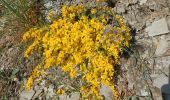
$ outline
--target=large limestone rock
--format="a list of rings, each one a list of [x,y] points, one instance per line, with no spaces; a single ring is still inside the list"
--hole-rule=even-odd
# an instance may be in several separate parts
[[[169,31],[167,23],[166,18],[162,18],[162,19],[155,21],[150,25],[152,26],[150,26],[145,30],[147,31],[149,36],[155,36],[164,34],[169,33]]]

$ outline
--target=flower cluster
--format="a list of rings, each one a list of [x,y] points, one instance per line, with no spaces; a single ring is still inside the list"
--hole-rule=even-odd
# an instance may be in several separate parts
[[[44,27],[38,28],[33,28],[24,34],[23,39],[25,41],[32,40],[33,42],[27,49],[25,52],[25,57],[29,57],[31,55],[35,52],[42,53],[43,57],[42,61],[33,71],[27,82],[27,89],[31,88],[35,80],[41,76],[48,69],[56,66],[61,67],[63,71],[69,74],[71,78],[75,78],[82,75],[81,80],[85,81],[85,83],[80,90],[84,98],[87,98],[92,95],[92,98],[102,99],[99,92],[101,85],[105,85],[109,86],[113,91],[115,98],[118,97],[118,93],[116,89],[115,84],[114,78],[115,70],[116,65],[120,64],[120,54],[123,52],[122,49],[123,46],[129,46],[129,41],[131,38],[130,31],[129,27],[127,27],[122,18],[114,13],[111,8],[107,7],[102,7],[88,8],[82,4],[75,6],[63,6],[61,12],[62,10],[62,15],[50,25]]]

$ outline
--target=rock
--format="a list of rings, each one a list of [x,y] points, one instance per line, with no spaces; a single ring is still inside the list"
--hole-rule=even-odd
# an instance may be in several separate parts
[[[118,4],[116,8],[116,12],[120,14],[125,12],[126,10],[125,9],[125,5],[123,4]]]
[[[100,90],[100,94],[103,95],[104,95],[105,100],[113,100],[113,93],[109,86],[106,86],[102,85]]]
[[[34,86],[35,93],[33,97],[33,100],[37,98],[39,98],[39,96],[41,93],[42,91],[43,93],[43,88],[41,86],[35,85],[37,86]]]
[[[139,97],[135,96],[133,96],[132,95],[131,100],[139,100]]]
[[[151,87],[150,89],[152,93],[154,100],[162,100],[162,96],[161,91],[159,88],[155,87]]]
[[[68,95],[60,95],[59,98],[59,100],[68,100]]]
[[[168,57],[159,57],[155,59],[155,71],[158,70],[156,71],[161,70],[161,72],[162,72],[166,75],[168,76],[169,74],[170,61],[170,57],[166,56]]]
[[[67,100],[79,100],[80,98],[80,93],[78,92],[74,92],[76,93],[72,93],[70,98]]]
[[[169,42],[170,42],[170,34],[167,34],[165,39]]]
[[[53,12],[55,16],[53,17],[56,17],[61,14],[61,10],[60,9],[63,2],[64,4],[64,1],[60,0],[55,0],[57,1],[51,0],[44,0],[44,5],[46,9],[46,10],[41,13],[45,13],[43,14],[47,17],[44,19],[47,21],[45,22],[50,22],[51,24],[52,20],[48,19],[48,18],[47,15],[48,16],[51,11],[53,11]]]
[[[149,1],[145,4],[150,8],[148,9],[152,9],[152,11],[159,11],[160,8],[161,10],[161,6],[157,4],[157,2],[156,1],[148,0]],[[159,16],[160,16],[160,15],[159,14]]]
[[[146,3],[148,1],[146,0],[140,0],[139,3],[140,1],[140,5],[142,5]]]
[[[136,4],[138,1],[139,0],[129,0],[129,4]]]
[[[167,0],[167,4],[170,9],[170,0]]]
[[[46,92],[46,98],[48,99],[52,98],[55,94],[56,95],[54,92],[54,86],[53,85],[49,85],[49,86]]]
[[[168,27],[170,30],[170,16],[167,16],[167,21]]]
[[[148,91],[146,83],[142,80],[140,79],[138,79],[135,84],[134,86],[136,95],[144,96],[148,96],[149,95],[149,91]]]
[[[150,100],[150,98],[146,97],[139,97],[139,99],[137,100]]]
[[[163,100],[162,97],[162,95],[161,95],[157,97],[154,97],[154,100]]]
[[[44,5],[47,9],[51,9],[53,5],[53,2],[49,0],[50,1],[47,1]]]
[[[168,44],[169,44],[167,40],[162,40],[164,39],[160,40],[157,44],[157,48],[155,52],[155,54],[159,56],[164,54],[168,49]]]
[[[152,23],[152,25],[146,28],[146,32],[147,31],[149,36],[155,36],[164,34],[169,32],[167,23],[165,18],[163,18],[159,20]]]
[[[153,86],[157,87],[157,88],[161,89],[162,86],[166,84],[168,84],[168,77],[163,74],[154,74],[156,75],[151,75],[151,76],[153,80]]]
[[[1,17],[3,18],[0,18],[0,31],[3,31],[3,29],[5,25],[6,21],[7,22],[5,17]]]
[[[148,96],[149,94],[149,92],[143,89],[140,90],[141,96]]]
[[[20,98],[19,96],[20,100],[32,100],[33,94],[34,96],[35,91],[32,90],[28,91],[25,90],[20,93]]]
[[[7,47],[7,48],[13,45],[14,41],[14,37],[12,36],[7,36],[9,35],[5,36],[4,35],[1,39],[0,37],[0,48],[4,48]]]
[[[122,5],[122,3],[126,5],[127,7],[129,4],[129,0],[118,0],[120,1],[117,0],[113,0],[116,1],[119,1],[116,3],[121,3]],[[109,1],[114,1],[112,0]]]
[[[0,58],[1,69],[6,68],[6,69],[9,68],[13,68],[17,66],[18,59],[19,53],[20,55],[20,51],[19,47],[12,47],[8,49],[2,53],[2,57],[1,55]]]
[[[159,74],[157,75],[164,73],[166,75],[170,74],[169,73],[170,59],[170,57],[166,56],[168,57],[159,57],[155,58],[154,63],[154,73]],[[161,73],[160,71],[161,69]]]

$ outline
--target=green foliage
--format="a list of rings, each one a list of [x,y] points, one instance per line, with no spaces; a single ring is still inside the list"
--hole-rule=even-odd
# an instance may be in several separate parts
[[[36,1],[37,0],[0,0],[0,4],[1,2],[6,9],[6,13],[11,16],[11,14],[15,16],[17,18],[17,22],[18,21],[25,24],[25,26],[29,26],[33,24],[32,22],[33,18],[32,20],[33,17],[36,18],[36,15],[34,10],[32,9],[35,8],[34,5]]]

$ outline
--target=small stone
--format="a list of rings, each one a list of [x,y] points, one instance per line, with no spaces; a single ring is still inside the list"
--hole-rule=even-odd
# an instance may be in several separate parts
[[[125,12],[126,10],[125,9],[125,5],[121,4],[118,4],[116,8],[116,12],[120,14]]]
[[[148,91],[141,89],[140,94],[141,92],[141,96],[148,96],[149,95]]]
[[[55,95],[54,90],[54,86],[53,85],[49,85],[49,86],[46,92],[46,98],[50,98],[54,96]]]
[[[34,96],[35,91],[31,90],[29,91],[25,90],[21,92],[20,95],[20,100],[32,100],[33,94]]]
[[[76,93],[72,93],[70,98],[67,100],[80,100],[80,93],[78,92],[74,92]]]
[[[17,63],[18,56],[20,52],[19,53],[19,48],[17,47],[12,47],[2,53],[2,57],[1,55],[0,60],[1,68],[12,68],[16,66],[17,65],[16,61]]]
[[[68,95],[59,95],[59,100],[68,100]]]
[[[146,0],[140,0],[140,5],[142,5],[146,3],[148,1]]]
[[[146,27],[146,31],[147,31],[149,36],[155,36],[164,34],[169,32],[167,23],[165,18],[163,18],[159,20],[152,23],[152,25],[147,28]]]
[[[164,54],[168,49],[168,44],[169,44],[167,40],[162,40],[164,39],[160,40],[157,44],[157,48],[155,52],[156,55],[160,55],[159,56]]]
[[[139,1],[137,0],[129,0],[129,3],[131,4],[135,4]]]
[[[0,40],[0,48],[11,47],[9,46],[13,45],[14,39],[14,37],[12,36],[3,36]]]
[[[43,88],[40,86],[37,85],[34,87],[35,93],[33,97],[33,99],[38,98],[41,92],[43,92]]]
[[[52,1],[49,1],[43,5],[48,9],[49,9],[53,6],[53,2]]]
[[[102,85],[100,90],[100,94],[103,95],[104,95],[105,100],[113,100],[113,93],[109,86],[106,86]]]
[[[4,27],[6,22],[6,18],[2,17],[1,19],[0,17],[0,31],[2,31]]]

